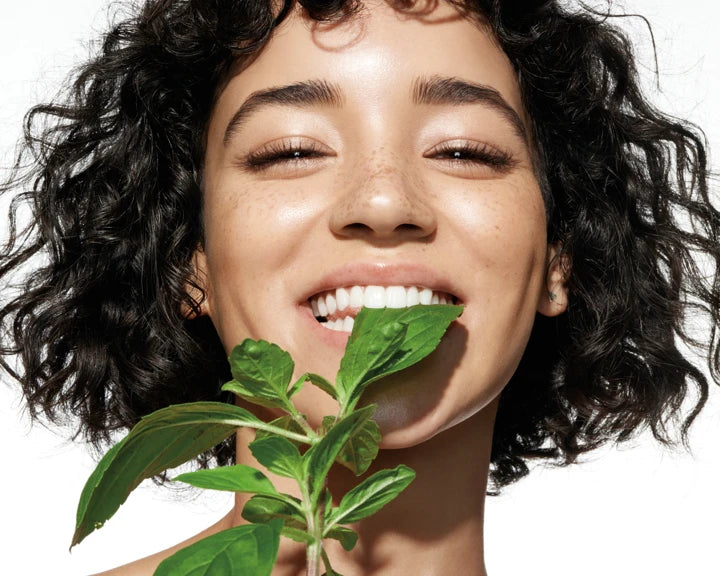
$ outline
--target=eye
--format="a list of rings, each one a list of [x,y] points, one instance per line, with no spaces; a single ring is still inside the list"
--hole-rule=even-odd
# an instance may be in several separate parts
[[[498,172],[507,172],[517,163],[511,154],[484,143],[464,140],[452,140],[443,142],[424,154],[425,158],[449,162],[453,165],[460,168],[470,168],[478,166],[486,166]]]
[[[335,155],[332,150],[313,139],[301,137],[293,137],[272,141],[255,150],[251,151],[243,157],[239,163],[241,167],[250,171],[259,172],[275,168],[287,168],[295,169],[312,165],[316,160]]]

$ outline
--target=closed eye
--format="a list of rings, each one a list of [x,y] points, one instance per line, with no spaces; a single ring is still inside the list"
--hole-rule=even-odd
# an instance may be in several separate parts
[[[275,167],[282,167],[286,166],[295,169],[312,163],[313,160],[335,155],[329,148],[312,139],[306,138],[287,138],[267,143],[260,148],[248,153],[240,162],[240,166],[250,171],[259,172]]]
[[[484,143],[462,140],[453,140],[440,143],[424,154],[425,158],[450,162],[458,167],[477,165],[486,166],[500,172],[506,172],[513,168],[517,163],[511,154]]]

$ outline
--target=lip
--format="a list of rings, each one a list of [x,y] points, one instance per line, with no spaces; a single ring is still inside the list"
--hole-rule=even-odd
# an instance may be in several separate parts
[[[369,285],[388,286],[398,285],[405,286],[417,286],[451,294],[461,303],[466,301],[460,289],[453,284],[451,280],[436,270],[420,264],[408,263],[357,262],[343,265],[328,272],[310,287],[309,291],[303,295],[300,304],[305,305],[311,297],[317,294],[338,288],[356,285],[365,286]]]

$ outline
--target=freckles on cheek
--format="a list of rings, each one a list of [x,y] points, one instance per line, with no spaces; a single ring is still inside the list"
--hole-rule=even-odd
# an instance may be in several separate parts
[[[464,210],[458,210],[454,217],[463,229],[466,240],[465,244],[470,252],[469,261],[473,261],[475,270],[480,274],[477,280],[487,284],[499,282],[508,290],[511,286],[532,288],[529,284],[533,278],[541,273],[546,251],[545,213],[539,191],[536,199],[531,193],[537,187],[527,188],[499,184],[483,186],[473,201],[462,203]]]
[[[258,227],[258,222],[268,222],[276,217],[278,209],[282,207],[280,199],[274,190],[250,190],[247,184],[235,185],[230,183],[205,194],[205,215],[206,237],[212,238],[215,234],[222,237],[232,236],[239,237],[252,231],[253,226]]]
[[[235,182],[229,181],[206,193],[205,222],[206,251],[212,259],[220,265],[237,267],[240,261],[244,265],[256,265],[258,272],[274,269],[278,266],[286,264],[293,255],[320,212],[319,203],[308,197],[304,186],[285,182]]]

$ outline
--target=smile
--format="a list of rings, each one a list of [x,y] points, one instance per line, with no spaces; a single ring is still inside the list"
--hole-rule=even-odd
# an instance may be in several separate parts
[[[365,286],[355,285],[327,291],[312,296],[309,300],[315,319],[328,329],[345,332],[352,332],[355,317],[362,307],[373,308],[404,308],[419,304],[427,305],[434,304],[448,305],[456,303],[456,298],[447,293],[416,286],[385,286],[371,285]]]

